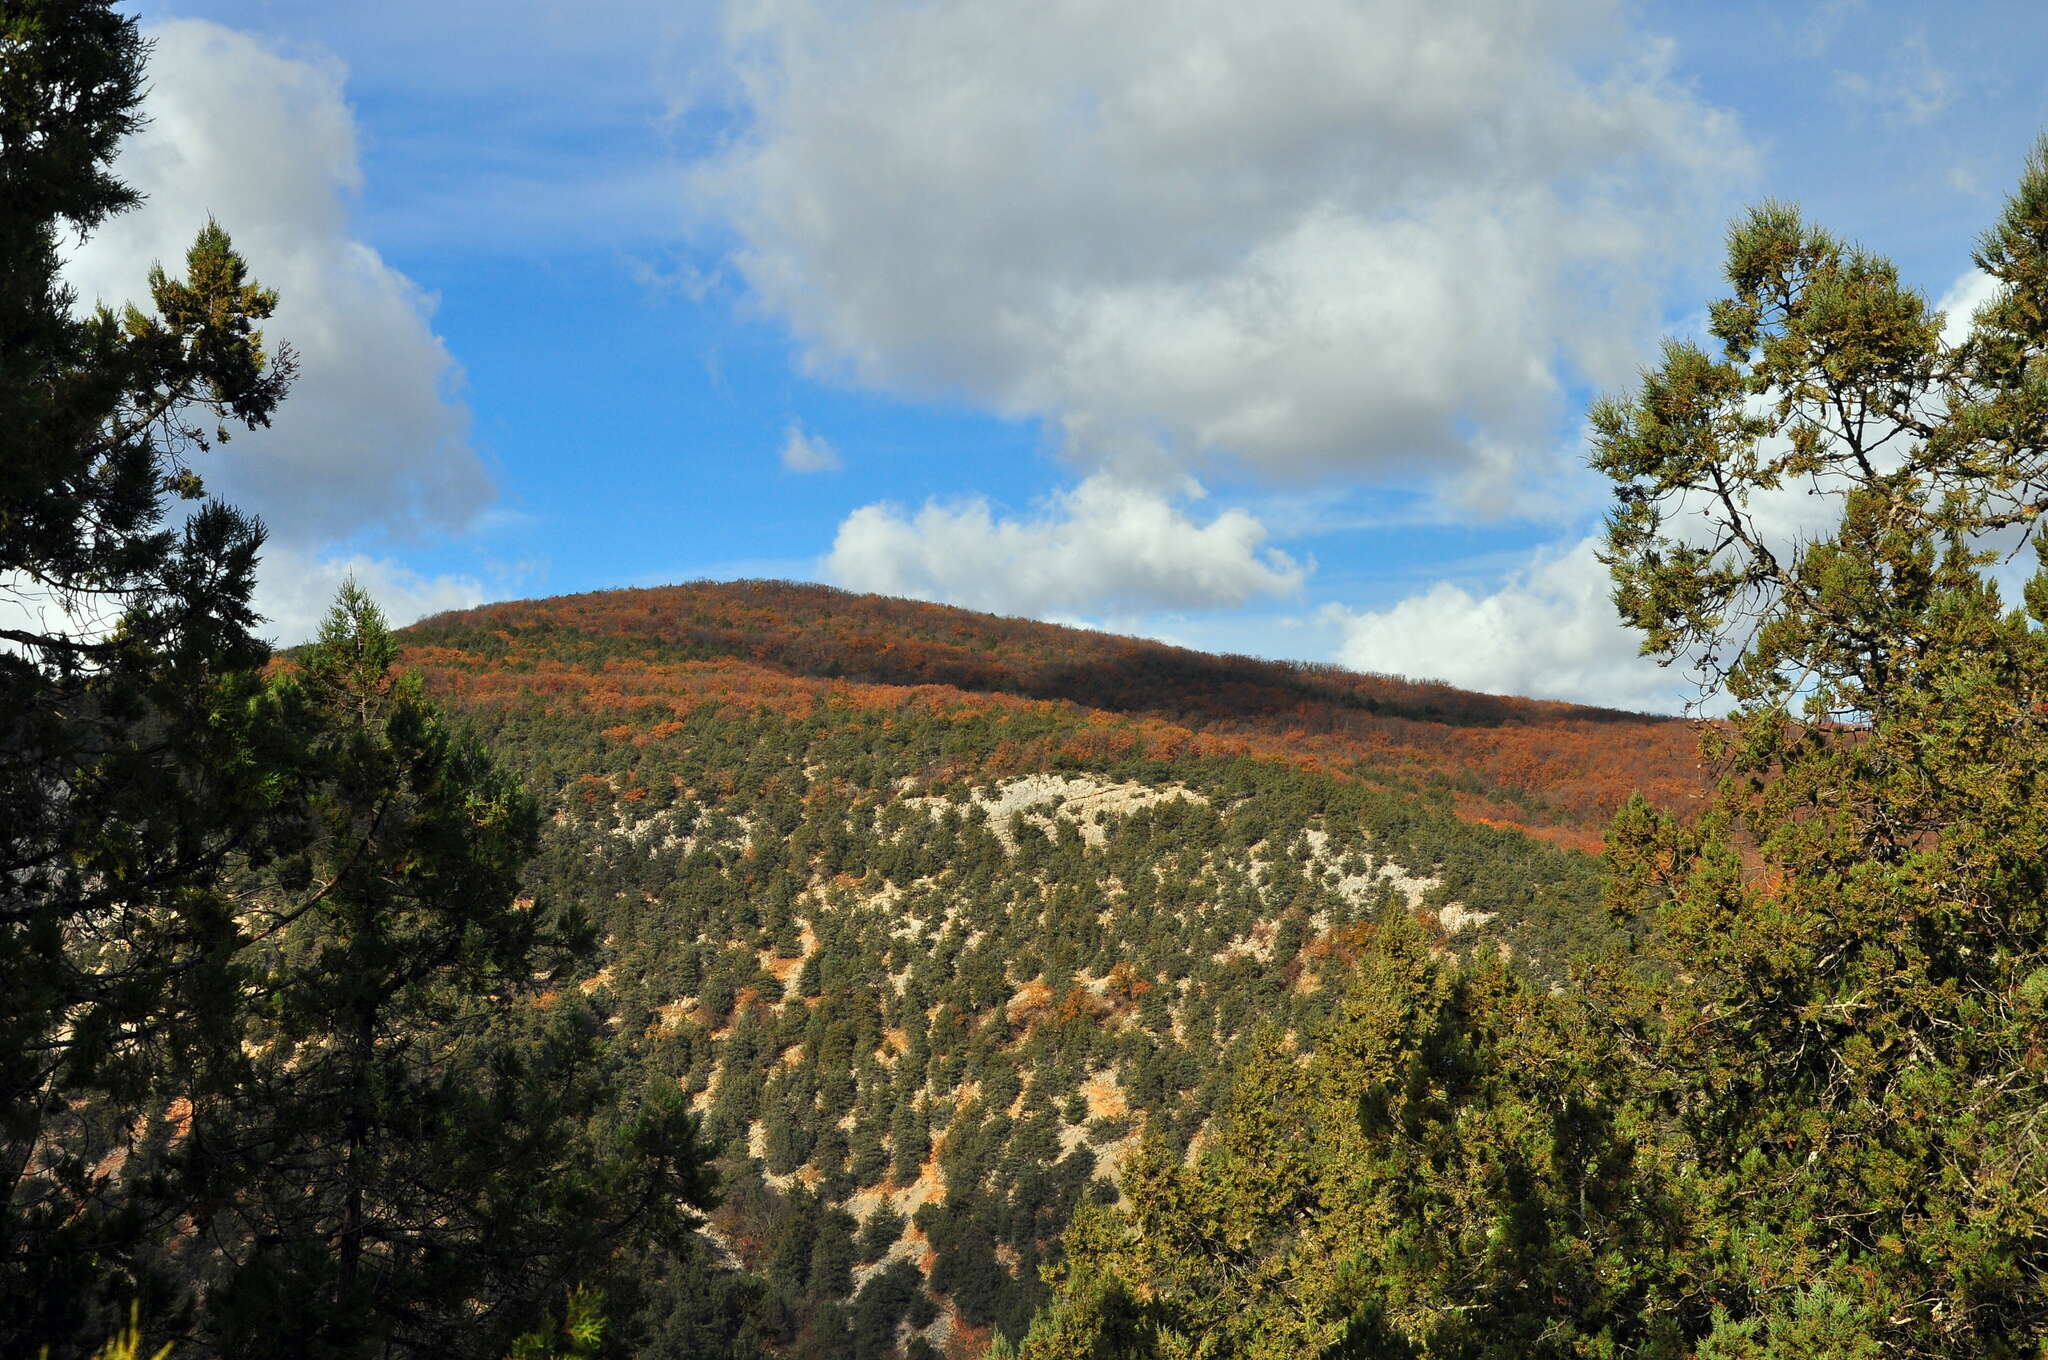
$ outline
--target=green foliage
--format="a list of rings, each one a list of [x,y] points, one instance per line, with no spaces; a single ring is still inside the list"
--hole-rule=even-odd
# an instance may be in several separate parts
[[[1465,970],[1435,957],[1405,914],[1385,916],[1341,1010],[1308,1053],[1267,1035],[1263,1055],[1245,1067],[1191,1162],[1152,1144],[1125,1170],[1126,1212],[1076,1219],[1050,1305],[1018,1348],[1022,1356],[1577,1355],[1639,1350],[1655,1340],[1641,1310],[1642,1284],[1664,1252],[1656,1219],[1603,1090],[1614,1075],[1569,1008],[1523,986],[1492,960]]]
[[[278,763],[256,699],[264,648],[248,603],[261,526],[205,496],[191,461],[235,424],[264,425],[292,377],[288,352],[267,353],[253,324],[269,316],[275,298],[247,281],[225,233],[209,223],[187,255],[185,279],[152,273],[150,311],[76,313],[60,274],[59,243],[88,233],[137,200],[108,170],[120,138],[135,126],[144,51],[134,23],[104,3],[15,0],[0,6],[0,580],[11,601],[0,639],[0,1108],[0,1338],[8,1352],[109,1327],[118,1301],[159,1299],[167,1288],[138,1259],[149,1233],[206,1193],[203,1169],[171,1162],[142,1173],[127,1155],[132,1142],[164,1137],[165,1086],[199,1096],[231,1078],[237,904],[217,886],[223,860],[258,839],[276,809]]]
[[[374,604],[349,584],[297,669],[274,682],[274,704],[296,730],[301,817],[279,834],[281,853],[243,886],[241,975],[260,1004],[245,1022],[241,1047],[248,1068],[232,1099],[194,1106],[192,1138],[234,1148],[235,1188],[207,1210],[208,1257],[200,1271],[206,1331],[231,1353],[317,1355],[425,1348],[444,1354],[484,1352],[569,1267],[600,1268],[610,1237],[631,1223],[658,1228],[667,1202],[709,1198],[692,1120],[649,1104],[634,1114],[596,1071],[596,1026],[566,1005],[537,1011],[533,976],[574,956],[579,934],[515,894],[538,831],[536,808],[479,748],[454,736],[413,677],[391,672],[396,649]]]
[[[574,916],[518,897],[539,824],[535,804],[427,700],[418,676],[393,674],[396,648],[369,600],[351,586],[300,667],[268,680],[249,602],[261,526],[207,496],[193,461],[236,426],[264,425],[292,379],[293,359],[257,329],[275,308],[216,223],[202,227],[178,277],[152,270],[149,307],[76,314],[57,250],[136,200],[107,170],[121,137],[135,126],[145,44],[107,3],[0,2],[0,580],[13,601],[0,637],[0,1352],[84,1356],[131,1299],[135,1321],[201,1355],[499,1355],[569,1278],[601,1279],[622,1254],[686,1236],[690,1206],[715,1202],[698,1127],[673,1082],[642,1096],[612,1068],[600,1018],[536,985],[590,944]]]
[[[1788,207],[1761,207],[1730,233],[1730,295],[1710,313],[1721,354],[1674,342],[1634,396],[1595,409],[1596,463],[1617,485],[1607,547],[1621,610],[1655,654],[1692,661],[1736,701],[1733,717],[1705,737],[1722,782],[1700,817],[1685,823],[1639,798],[1622,808],[1608,836],[1609,904],[1637,947],[1577,970],[1570,990],[1532,987],[1496,959],[1433,956],[1403,912],[1382,916],[1341,1009],[1311,1044],[1273,1041],[1243,1070],[1191,1156],[1153,1132],[1123,1175],[1127,1209],[1074,1218],[1047,1304],[1015,1350],[1020,1356],[2037,1356],[2048,1333],[2048,1165],[2036,1132],[2048,1099],[2040,1039],[2048,991],[2048,784],[2048,551],[2038,533],[2048,462],[2048,141],[1977,257],[2002,288],[1959,344],[1885,261],[1809,228]],[[2009,608],[1997,569],[2027,546],[2042,564]],[[1788,495],[1834,507],[1831,522],[1784,534]]]
[[[597,1360],[605,1330],[602,1294],[586,1288],[577,1288],[568,1293],[559,1322],[550,1315],[545,1329],[524,1333],[513,1340],[508,1360]]]
[[[677,1206],[716,1203],[698,1124],[671,1083],[640,1097],[605,1070],[605,1032],[589,1011],[541,991],[536,979],[576,958],[588,935],[577,923],[515,895],[538,828],[535,807],[477,746],[454,735],[413,676],[392,673],[395,647],[374,605],[350,585],[314,645],[252,705],[280,754],[271,818],[206,888],[236,907],[224,973],[239,989],[217,1021],[228,1028],[204,1068],[157,1072],[137,1093],[144,1117],[84,1105],[81,1120],[136,1124],[123,1153],[119,1205],[132,1214],[162,1185],[187,1194],[186,1222],[139,1233],[127,1249],[133,1278],[155,1282],[145,1307],[174,1317],[204,1348],[237,1355],[499,1354],[564,1276],[600,1276],[621,1246],[677,1236],[690,1225]],[[76,1332],[50,1317],[37,1323],[52,1338]]]
[[[905,1217],[886,1202],[875,1207],[863,1222],[857,1239],[858,1259],[863,1265],[878,1261],[901,1238],[906,1222]]]
[[[1635,400],[1596,411],[1599,463],[1618,483],[1609,547],[1623,607],[1656,651],[1693,657],[1725,677],[1738,706],[1717,754],[1727,774],[1709,815],[1688,828],[1641,806],[1627,811],[1611,839],[1615,908],[1642,923],[1657,969],[1653,986],[1613,985],[1615,1011],[1651,1087],[1674,1112],[1666,1155],[1688,1164],[1695,1240],[1680,1306],[1713,1353],[2031,1354],[2048,1326],[2039,1280],[2048,1264],[2048,1163],[2028,1133],[2044,1106],[2035,974],[2048,954],[2042,871],[2048,840],[2041,710],[2048,697],[2048,571],[2026,582],[2024,610],[2006,606],[1996,572],[2037,535],[2048,456],[2043,244],[2048,238],[2048,143],[2042,144],[1977,258],[2001,287],[1958,345],[1942,341],[1942,319],[1880,259],[1837,242],[1779,206],[1759,209],[1730,236],[1731,295],[1712,312],[1721,356],[1673,345]],[[1794,485],[1831,500],[1838,518],[1791,544],[1764,531],[1771,497]],[[1702,511],[1711,541],[1674,538],[1674,516]]]
[[[947,1191],[918,1218],[932,1251],[930,1289],[970,1323],[1021,1336],[1075,1207],[1116,1193],[1106,1180],[1143,1130],[1176,1152],[1193,1145],[1223,1098],[1250,1031],[1268,1021],[1313,1037],[1332,1015],[1378,904],[1408,899],[1377,875],[1396,866],[1440,877],[1436,898],[1497,912],[1493,921],[1448,942],[1469,950],[1512,938],[1520,967],[1550,977],[1602,930],[1552,924],[1598,921],[1595,863],[1362,786],[1248,760],[1187,760],[1171,770],[1068,766],[1069,776],[1144,790],[1132,809],[1071,809],[1051,801],[1016,815],[990,815],[1003,786],[980,779],[947,793],[923,777],[936,751],[1000,747],[1011,728],[1003,713],[947,717],[913,704],[876,711],[829,703],[790,712],[650,708],[629,723],[554,706],[469,707],[475,730],[518,766],[528,787],[562,789],[530,891],[584,906],[606,946],[583,981],[627,1062],[706,1093],[706,1123],[725,1147],[761,1158],[736,1167],[716,1225],[789,1311],[791,1339],[836,1298],[819,1212],[864,1191],[903,1202],[934,1172]],[[854,1237],[855,1261],[871,1262],[899,1233]],[[796,1177],[778,1193],[739,1192],[739,1180]],[[893,1212],[877,1208],[867,1223],[884,1233]],[[858,1292],[843,1317],[858,1335]],[[1098,1119],[1083,1087],[1110,1103]]]

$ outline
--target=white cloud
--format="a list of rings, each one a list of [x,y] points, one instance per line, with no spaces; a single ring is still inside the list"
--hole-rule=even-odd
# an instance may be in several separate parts
[[[842,465],[837,451],[824,437],[806,433],[800,421],[792,420],[787,429],[780,457],[782,465],[788,471],[799,473],[838,471]]]
[[[1956,96],[1951,76],[1936,61],[1924,35],[1911,34],[1902,38],[1894,37],[1886,43],[1884,68],[1874,75],[1858,70],[1837,70],[1834,83],[1836,94],[1848,103],[1876,109],[1889,124],[1921,125],[1930,122],[1948,109]]]
[[[489,597],[480,581],[461,575],[425,576],[397,562],[360,553],[320,553],[270,545],[263,553],[252,603],[263,622],[252,631],[285,648],[312,639],[342,583],[351,578],[368,591],[395,628],[440,611],[472,607]],[[0,578],[0,626],[85,640],[102,637],[119,622],[120,605],[115,601],[96,608],[90,598],[69,610],[46,588],[16,576]],[[7,643],[0,650],[19,650]]]
[[[1266,529],[1244,510],[1229,509],[1200,525],[1159,492],[1097,476],[1054,496],[1031,518],[1001,518],[981,498],[950,506],[930,501],[913,515],[887,503],[862,506],[843,521],[823,566],[826,577],[853,590],[937,600],[1001,613],[1064,616],[1095,611],[1230,607],[1300,589],[1306,569],[1284,553],[1263,547]]]
[[[1336,659],[1353,668],[1438,679],[1464,688],[1590,703],[1640,711],[1675,712],[1702,698],[1699,672],[1687,657],[1666,668],[1639,654],[1641,635],[1623,625],[1612,601],[1612,578],[1597,558],[1604,536],[1594,535],[1539,547],[1506,573],[1493,590],[1481,593],[1444,580],[1383,610],[1356,610],[1333,604],[1324,610],[1324,621],[1342,631]],[[1834,533],[1850,483],[1846,477],[1828,476],[1794,481],[1741,498],[1752,532],[1779,560],[1790,560],[1812,542]],[[1717,498],[1703,494],[1678,494],[1665,507],[1664,534],[1678,542],[1704,548],[1719,539],[1724,511]],[[1979,288],[1966,276],[1942,303],[1961,297],[1966,306]],[[1749,402],[1751,411],[1764,415],[1767,404],[1760,397]],[[1783,441],[1773,439],[1765,450],[1783,452]],[[1884,456],[1901,459],[1906,451],[1894,447]]]
[[[372,596],[392,626],[399,627],[440,611],[473,607],[488,598],[481,582],[462,575],[425,576],[399,563],[362,554],[319,554],[274,547],[266,550],[253,603],[267,622],[256,630],[280,646],[294,646],[315,636],[342,582],[351,578]]]
[[[116,172],[149,198],[142,208],[111,221],[76,251],[67,272],[84,302],[141,300],[151,262],[179,271],[186,246],[211,214],[231,233],[255,278],[280,292],[280,306],[265,334],[298,350],[302,376],[268,430],[246,433],[204,459],[197,469],[225,499],[263,515],[278,544],[305,547],[369,529],[405,534],[464,527],[494,495],[490,480],[468,440],[469,414],[456,395],[460,369],[430,324],[432,299],[351,233],[347,212],[361,184],[354,125],[338,66],[284,58],[247,35],[196,20],[154,26],[146,126],[125,144]]]
[[[751,131],[702,176],[741,236],[733,261],[760,304],[792,326],[815,370],[893,392],[967,400],[1002,414],[1054,420],[1083,467],[1158,480],[1220,457],[1272,476],[1370,475],[1466,481],[1496,495],[1554,457],[1569,386],[1625,382],[1655,330],[1669,274],[1708,256],[1730,184],[1747,174],[1749,151],[1733,125],[1668,75],[1669,49],[1630,29],[1626,9],[1603,0],[1542,0],[1513,6],[1346,0],[1192,0],[1167,8],[1112,3],[841,6],[766,0],[734,18],[729,40],[752,117]]]
[[[1945,313],[1942,341],[1953,347],[1966,339],[1972,327],[1975,313],[1998,296],[2001,286],[1997,280],[1980,270],[1972,268],[1957,279],[1936,303],[1936,308]]]
[[[1599,540],[1589,537],[1566,549],[1541,551],[1491,594],[1480,595],[1443,581],[1382,611],[1355,611],[1329,605],[1325,616],[1341,628],[1340,662],[1356,669],[1436,679],[1480,691],[1562,699],[1641,711],[1677,711],[1694,694],[1683,671],[1663,668],[1638,654],[1640,636],[1622,625],[1611,602],[1608,570],[1594,557]]]

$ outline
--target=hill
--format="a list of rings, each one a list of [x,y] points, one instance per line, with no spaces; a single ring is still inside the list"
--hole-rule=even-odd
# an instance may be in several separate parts
[[[604,592],[494,605],[436,616],[408,630],[412,660],[451,694],[488,706],[535,697],[621,715],[706,702],[788,711],[828,695],[837,703],[873,708],[906,701],[965,709],[980,701],[1027,712],[1030,700],[1075,711],[1158,754],[1191,747],[1207,754],[1240,754],[1449,800],[1458,814],[1591,851],[1619,803],[1639,788],[1664,805],[1684,806],[1699,792],[1695,734],[1687,721],[1562,703],[1472,693],[1439,683],[1348,671],[1334,666],[1201,653],[1161,643],[811,585],[747,581]]]
[[[713,1232],[755,1275],[754,1329],[784,1355],[979,1354],[993,1328],[1017,1336],[1044,1295],[1037,1272],[1084,1198],[1115,1198],[1118,1168],[1141,1139],[1187,1150],[1250,1057],[1280,1041],[1310,1046],[1350,984],[1350,963],[1388,910],[1418,915],[1445,948],[1504,947],[1524,972],[1559,985],[1575,953],[1613,938],[1599,904],[1598,827],[1633,786],[1681,804],[1694,785],[1689,724],[1308,666],[1213,656],[1141,641],[815,587],[749,582],[561,597],[441,615],[406,630],[406,659],[550,805],[552,827],[529,888],[545,909],[581,911],[603,939],[595,965],[546,999],[613,1032],[615,1062],[685,1088],[727,1154],[727,1199]]]

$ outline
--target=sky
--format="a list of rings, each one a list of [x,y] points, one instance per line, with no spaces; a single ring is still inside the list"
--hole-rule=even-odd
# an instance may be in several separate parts
[[[1586,404],[1628,386],[1666,334],[1697,334],[1716,289],[1725,224],[1747,204],[1773,197],[1896,261],[1909,284],[1960,311],[1984,293],[1969,256],[2048,122],[2048,22],[2033,4],[1605,3],[1601,0],[811,1],[142,0],[130,7],[154,42],[146,126],[118,165],[149,202],[74,247],[69,272],[84,299],[125,300],[212,215],[282,300],[268,334],[298,352],[302,376],[273,425],[209,454],[208,487],[263,517],[270,535],[258,601],[278,642],[301,641],[351,574],[399,621],[486,601],[711,578],[794,578],[1155,637],[1185,645],[1444,679],[1471,688],[1670,712],[1694,696],[1686,677],[1638,657],[1594,556],[1607,489],[1586,467]]]

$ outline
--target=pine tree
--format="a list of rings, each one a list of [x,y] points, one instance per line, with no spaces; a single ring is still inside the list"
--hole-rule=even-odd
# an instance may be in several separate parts
[[[136,125],[145,50],[134,23],[102,0],[8,0],[0,5],[0,980],[0,1299],[0,1351],[73,1336],[97,1301],[119,1308],[156,1291],[136,1252],[154,1227],[207,1193],[208,1165],[190,1149],[140,1175],[131,1152],[139,1141],[175,1139],[177,1099],[200,1097],[230,1075],[237,1004],[235,903],[217,887],[222,864],[258,843],[276,800],[280,757],[261,729],[256,669],[266,657],[249,603],[261,526],[207,496],[192,461],[236,425],[264,425],[291,381],[289,351],[267,351],[256,324],[271,314],[274,295],[250,282],[225,232],[208,223],[186,258],[186,278],[151,272],[149,308],[80,313],[60,276],[60,242],[87,234],[137,199],[108,169],[121,138]]]
[[[901,1237],[906,1223],[905,1219],[885,1198],[876,1204],[863,1222],[857,1238],[858,1255],[856,1260],[861,1264],[871,1264],[880,1260]]]
[[[1602,1089],[1611,1074],[1569,1007],[1517,982],[1496,958],[1466,970],[1433,955],[1419,926],[1400,911],[1384,917],[1340,1011],[1304,1057],[1269,1031],[1191,1160],[1153,1136],[1123,1171],[1126,1211],[1076,1216],[1051,1300],[1019,1348],[1024,1356],[1184,1357],[1438,1354],[1494,1358],[1630,1353],[1657,1341],[1647,1290],[1668,1252],[1657,1229],[1655,1180],[1638,1174]]]
[[[810,1290],[823,1297],[842,1298],[852,1291],[852,1269],[859,1259],[854,1237],[855,1225],[851,1216],[841,1209],[833,1209],[821,1214],[813,1244],[807,1273]]]
[[[2048,728],[2048,568],[2024,584],[2024,609],[2006,604],[1996,568],[2026,549],[2048,565],[2039,519],[2048,505],[2048,142],[2041,143],[1976,260],[2000,287],[1958,344],[1944,341],[1944,319],[1881,258],[1836,240],[1778,204],[1757,209],[1730,234],[1729,295],[1710,313],[1719,354],[1673,342],[1635,395],[1596,408],[1597,463],[1616,483],[1608,549],[1622,610],[1656,655],[1689,659],[1725,683],[1737,709],[1711,747],[1725,776],[1708,812],[1690,828],[1637,803],[1609,838],[1616,907],[1636,920],[1662,967],[1651,989],[1616,988],[1615,1009],[1650,1094],[1673,1114],[1665,1157],[1688,1167],[1696,1238],[1681,1307],[1705,1354],[2031,1355],[2048,1329],[2048,1156],[2033,1133],[2048,1102],[2039,1037],[2048,1014]],[[1789,540],[1768,527],[1787,496],[1834,506],[1834,521]]]
[[[578,925],[519,895],[519,875],[536,845],[538,810],[481,748],[453,733],[414,675],[394,671],[398,646],[365,593],[346,584],[317,639],[276,684],[278,706],[298,724],[307,813],[299,843],[247,888],[242,918],[253,937],[242,966],[264,1003],[244,1032],[251,1070],[241,1103],[217,1123],[201,1110],[195,1133],[232,1139],[243,1152],[243,1188],[211,1210],[204,1237],[221,1248],[205,1293],[204,1327],[224,1351],[235,1355],[496,1354],[564,1282],[601,1272],[615,1246],[685,1229],[676,1204],[711,1202],[705,1150],[672,1082],[665,1098],[640,1102],[602,1078],[597,1019],[534,984],[587,943]]]

